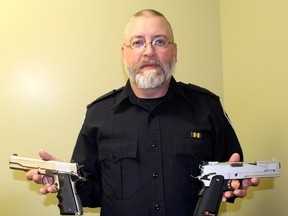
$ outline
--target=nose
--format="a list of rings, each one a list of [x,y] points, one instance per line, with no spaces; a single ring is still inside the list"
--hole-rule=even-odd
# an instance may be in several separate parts
[[[153,56],[155,52],[155,48],[152,46],[152,42],[146,42],[146,45],[144,49],[143,55],[148,56]]]

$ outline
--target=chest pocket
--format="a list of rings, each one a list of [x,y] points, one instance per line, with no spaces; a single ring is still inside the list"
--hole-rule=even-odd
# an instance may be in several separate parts
[[[138,189],[139,185],[139,169],[137,157],[137,140],[110,140],[112,141],[98,143],[99,157],[99,161],[101,162],[102,182],[103,192],[108,196],[114,197],[119,200],[128,199],[132,198]]]
[[[193,138],[189,137],[181,138],[177,138],[173,139],[173,167],[174,185],[176,189],[182,191],[180,192],[189,196],[193,193],[193,194],[198,193],[199,187],[195,187],[191,182],[191,176],[197,176],[200,174],[199,165],[202,161],[208,161],[212,156],[212,137],[208,135],[204,138]],[[190,188],[190,190],[187,189]]]
[[[209,136],[204,139],[192,138],[178,139],[180,140],[173,140],[173,151],[174,155],[183,156],[188,156],[192,157],[196,159],[205,160],[209,160],[210,157],[211,159],[212,154],[211,137]]]

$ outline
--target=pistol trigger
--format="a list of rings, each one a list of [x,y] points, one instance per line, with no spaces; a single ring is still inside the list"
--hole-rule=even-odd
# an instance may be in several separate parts
[[[238,180],[240,183],[240,185],[238,189],[243,189],[243,180],[245,179],[240,179]]]
[[[58,175],[51,176],[53,177],[53,184],[51,185],[55,186],[59,191],[60,188],[59,183],[59,179]]]

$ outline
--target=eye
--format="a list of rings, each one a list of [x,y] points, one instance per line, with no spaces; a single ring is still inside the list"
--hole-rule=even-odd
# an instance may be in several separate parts
[[[165,47],[167,44],[167,40],[163,38],[158,38],[154,40],[153,41],[153,46],[156,47]]]
[[[145,41],[143,40],[137,40],[135,41],[134,41],[131,43],[131,47],[134,48],[139,48],[145,46]]]

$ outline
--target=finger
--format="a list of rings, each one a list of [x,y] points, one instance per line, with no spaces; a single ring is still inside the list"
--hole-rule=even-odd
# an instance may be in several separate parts
[[[41,149],[40,149],[38,153],[39,153],[39,155],[42,159],[47,161],[50,160],[58,160],[58,159],[47,152],[45,150]]]
[[[43,188],[39,188],[41,189],[39,190],[41,194],[45,194],[49,193],[46,187],[41,187]]]
[[[26,179],[30,181],[33,180],[33,176],[36,174],[38,174],[38,171],[36,170],[28,170],[30,171],[26,172]]]
[[[228,201],[226,200],[235,196],[233,192],[231,191],[228,191],[224,192],[224,193],[222,197],[222,202],[225,202]]]
[[[58,191],[56,187],[50,185],[46,185],[44,186],[39,190],[41,194],[54,193],[56,193]]]
[[[241,197],[239,198],[244,198],[247,194],[247,190],[241,190],[237,189],[233,191],[234,196]]]
[[[38,184],[42,184],[42,177],[43,175],[36,173],[38,174],[34,174],[32,178],[33,181]]]
[[[258,186],[260,183],[260,178],[252,178],[251,181],[251,186]]]
[[[247,190],[240,189],[236,189],[233,191],[227,191],[223,194],[222,201],[222,202],[226,202],[227,200],[227,199],[235,197],[244,198],[247,194]]]
[[[260,179],[258,178],[253,178],[249,179],[244,179],[242,183],[242,188],[246,190],[251,186],[258,186],[260,183]]]
[[[240,162],[240,155],[237,153],[233,153],[235,154],[232,154],[229,160],[229,162]]]
[[[59,190],[57,188],[53,186],[49,186],[47,189],[49,193],[55,193]]]
[[[26,179],[30,181],[33,181],[38,184],[40,184],[43,182],[41,181],[42,175],[36,170],[29,170],[26,174]]]

